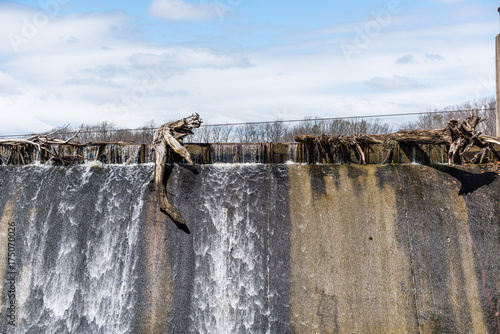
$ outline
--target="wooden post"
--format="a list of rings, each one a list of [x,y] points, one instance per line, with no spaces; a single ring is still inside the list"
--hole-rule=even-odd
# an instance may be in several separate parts
[[[496,137],[500,139],[500,35],[499,33],[496,37],[495,47],[496,53]],[[499,7],[499,11],[500,13],[500,9]]]

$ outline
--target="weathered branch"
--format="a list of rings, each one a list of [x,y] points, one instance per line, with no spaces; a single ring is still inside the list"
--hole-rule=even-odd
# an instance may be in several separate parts
[[[488,143],[500,145],[500,140],[494,137],[488,136],[481,136],[480,139],[486,143]]]
[[[12,146],[16,146],[26,144],[31,145],[37,147],[38,145],[38,143],[28,139],[0,139],[0,145]]]
[[[185,224],[185,220],[181,215],[169,202],[167,196],[165,187],[166,181],[164,180],[166,159],[167,159],[167,145],[171,147],[173,151],[181,155],[192,167],[194,164],[188,151],[182,145],[183,138],[188,135],[193,133],[191,129],[200,127],[202,121],[197,113],[191,116],[178,121],[167,123],[161,126],[156,132],[153,139],[153,149],[155,152],[155,174],[154,179],[157,198],[161,211],[168,215],[173,221],[179,224]]]

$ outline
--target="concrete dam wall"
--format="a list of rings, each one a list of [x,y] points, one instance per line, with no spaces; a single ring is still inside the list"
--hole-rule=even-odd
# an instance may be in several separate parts
[[[167,187],[169,199],[185,218],[187,225],[178,227],[158,209],[151,182],[154,165],[82,165],[69,168],[31,165],[26,167],[0,166],[0,221],[1,333],[280,333],[500,333],[500,182],[497,165],[455,167],[443,165],[380,165],[224,164],[195,166],[170,165]]]

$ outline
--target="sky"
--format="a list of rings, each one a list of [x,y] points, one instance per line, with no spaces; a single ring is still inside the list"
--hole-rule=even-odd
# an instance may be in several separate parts
[[[424,112],[474,99],[495,96],[495,36],[500,32],[498,7],[500,3],[489,0],[374,0],[370,1],[296,0],[125,0],[115,1],[40,0],[0,1],[0,135],[13,135],[45,131],[68,124],[75,126],[107,121],[121,127],[136,128],[153,121],[159,124],[199,113],[205,124],[300,119],[307,117],[333,117]]]

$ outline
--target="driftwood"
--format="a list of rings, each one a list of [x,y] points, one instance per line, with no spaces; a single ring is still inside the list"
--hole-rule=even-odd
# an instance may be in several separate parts
[[[202,121],[197,113],[191,116],[178,121],[167,123],[161,126],[156,132],[153,139],[153,149],[155,152],[155,168],[154,181],[157,198],[161,211],[168,215],[173,221],[179,224],[185,224],[185,220],[178,211],[169,203],[166,192],[165,185],[166,181],[164,180],[165,170],[165,166],[167,158],[167,145],[171,147],[173,151],[179,154],[187,161],[189,165],[193,166],[194,164],[188,151],[182,146],[183,138],[188,135],[193,133],[191,129],[200,127]]]
[[[106,155],[105,148],[108,145],[117,145],[121,146],[132,145],[136,145],[136,143],[122,142],[90,142],[80,143],[77,139],[83,126],[78,131],[68,139],[60,139],[54,136],[66,130],[67,126],[46,134],[37,134],[25,139],[12,138],[10,139],[0,139],[0,146],[9,146],[11,155],[4,161],[0,155],[0,164],[17,164],[25,165],[33,162],[29,155],[34,150],[38,151],[40,161],[48,161],[51,163],[68,166],[88,160],[101,160]],[[86,157],[82,154],[79,154],[83,148],[88,148],[91,147],[98,147],[98,152],[95,158]],[[131,156],[129,160],[124,164],[129,164],[134,156]],[[66,150],[70,147],[70,153]]]
[[[344,148],[352,148],[357,151],[363,164],[367,164],[364,153],[364,148],[369,147],[375,144],[382,144],[389,148],[389,153],[385,162],[387,162],[390,153],[395,145],[399,143],[414,144],[422,144],[445,145],[449,146],[448,153],[449,164],[462,163],[463,154],[470,150],[471,146],[476,146],[482,149],[471,161],[475,163],[481,163],[487,150],[492,152],[498,156],[491,144],[496,144],[500,145],[500,140],[496,138],[488,136],[483,136],[480,132],[476,130],[477,125],[484,120],[480,118],[474,109],[469,116],[462,122],[455,120],[450,120],[446,128],[435,130],[422,130],[400,131],[395,133],[384,135],[377,134],[373,135],[360,135],[342,136],[322,135],[318,136],[304,135],[295,136],[295,141],[305,143],[314,144],[318,150],[328,147],[335,152],[340,152]]]
[[[40,150],[42,150],[41,145],[78,145],[79,143],[72,142],[78,135],[80,133],[81,129],[77,132],[72,137],[67,140],[62,140],[51,136],[65,129],[64,129],[59,129],[48,134],[34,135],[26,139],[0,139],[0,145],[7,145],[11,146],[24,145],[31,145],[36,147]]]
[[[63,162],[71,157],[61,155],[55,150],[51,149],[53,145],[62,145],[77,146],[81,145],[73,140],[80,134],[81,128],[69,139],[65,140],[54,137],[54,135],[66,129],[66,127],[46,134],[34,135],[26,139],[0,139],[0,146],[10,146],[14,148],[13,151],[21,152],[22,151],[29,147],[35,148],[41,155],[45,154],[52,157],[51,159],[58,162]],[[22,153],[19,157],[23,161]]]

